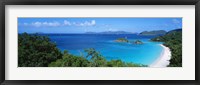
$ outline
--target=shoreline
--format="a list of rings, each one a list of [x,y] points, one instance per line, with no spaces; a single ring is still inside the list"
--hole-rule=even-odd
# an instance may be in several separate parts
[[[163,48],[163,50],[159,58],[155,59],[157,60],[155,61],[150,65],[148,66],[151,67],[167,67],[168,66],[170,62],[169,61],[171,58],[171,53],[170,49],[162,44],[158,44]]]

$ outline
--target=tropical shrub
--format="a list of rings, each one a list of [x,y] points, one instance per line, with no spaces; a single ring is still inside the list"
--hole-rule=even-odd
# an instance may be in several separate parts
[[[56,44],[51,42],[49,38],[45,36],[39,36],[36,34],[31,35],[26,33],[22,33],[24,34],[18,34],[18,66],[21,67],[44,67],[49,66],[47,65],[53,61],[57,61],[55,60],[62,58],[62,54],[56,46]]]

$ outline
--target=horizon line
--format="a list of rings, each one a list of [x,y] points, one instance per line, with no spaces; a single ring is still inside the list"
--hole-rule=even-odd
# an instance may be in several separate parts
[[[137,34],[137,33],[145,32],[145,31],[141,31],[141,32],[128,32],[128,31],[101,31],[101,32],[94,32],[95,31],[81,32],[81,33],[60,33],[60,34],[97,34],[102,32],[127,32],[127,33],[119,33],[119,34]],[[59,33],[33,32],[33,33],[30,33],[30,32],[20,32],[20,33],[18,32],[18,34],[22,34],[23,33],[35,34],[35,33],[38,33],[38,34],[58,34]],[[160,30],[151,30],[151,31],[147,31],[147,32],[151,32],[151,31],[159,31],[162,30],[161,28]],[[171,31],[170,29],[169,31],[163,30],[164,31],[168,32]],[[182,28],[177,28],[177,29],[182,29]],[[114,34],[114,33],[110,33],[110,34]],[[173,30],[176,30],[176,29],[173,29]],[[90,32],[91,32],[91,33]],[[116,33],[115,34],[116,34]]]

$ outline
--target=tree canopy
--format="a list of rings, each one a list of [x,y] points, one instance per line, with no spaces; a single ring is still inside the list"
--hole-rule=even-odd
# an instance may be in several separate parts
[[[18,66],[23,67],[44,67],[48,66],[49,63],[58,59],[62,58],[62,55],[59,49],[57,48],[55,43],[50,42],[50,39],[48,37],[44,36],[39,36],[36,34],[31,35],[31,34],[24,33],[22,34],[18,34]]]
[[[175,30],[168,32],[166,35],[157,37],[150,40],[156,41],[160,41],[164,42],[164,45],[170,48],[170,49],[172,53],[172,55],[170,61],[170,65],[168,66],[173,67],[181,67],[182,65],[182,30]]]

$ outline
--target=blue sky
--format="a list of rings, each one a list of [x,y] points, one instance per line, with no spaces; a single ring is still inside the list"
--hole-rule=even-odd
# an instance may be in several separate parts
[[[39,32],[46,33],[77,33],[94,32],[113,31],[124,31],[136,33],[137,32],[138,33],[144,31],[161,30],[165,30],[167,31],[179,28],[182,28],[182,18],[18,18],[18,33],[24,33],[22,32],[33,33]]]

